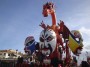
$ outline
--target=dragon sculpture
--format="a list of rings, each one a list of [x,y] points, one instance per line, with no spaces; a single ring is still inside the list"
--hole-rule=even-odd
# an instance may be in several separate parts
[[[70,48],[73,53],[73,54],[78,55],[80,54],[83,47],[83,42],[82,44],[83,40],[82,37],[79,31],[75,30],[70,31],[64,23],[64,22],[60,20],[60,21],[57,25],[56,22],[56,16],[54,6],[55,5],[51,2],[47,2],[47,3],[43,5],[43,9],[42,13],[44,17],[48,17],[48,15],[51,15],[52,20],[52,24],[51,26],[49,25],[44,24],[43,20],[40,25],[43,29],[40,34],[39,40],[40,42],[38,43],[36,42],[33,36],[30,36],[26,38],[25,43],[25,47],[24,49],[26,53],[31,54],[36,51],[36,46],[39,45],[38,48],[40,54],[39,55],[40,59],[42,54],[42,57],[43,55],[42,60],[41,62],[45,63],[49,63],[50,64],[54,67],[58,67],[60,59],[61,61],[62,59],[62,52],[66,52],[66,60],[68,61],[70,59],[69,48]],[[64,42],[63,40],[64,38]],[[65,42],[65,46],[64,44]]]
[[[42,52],[42,53],[49,54],[51,59],[52,58],[54,57],[52,56],[59,56],[57,55],[58,53],[58,48],[60,44],[64,50],[64,48],[62,38],[59,33],[60,31],[60,26],[56,26],[56,16],[53,3],[49,2],[51,3],[46,3],[43,7],[43,12],[42,13],[44,17],[46,17],[50,14],[51,14],[52,20],[52,26],[46,25],[48,26],[45,25],[43,21],[42,22],[40,26],[44,29],[41,33],[40,36],[40,44]],[[51,54],[51,55],[50,56],[50,54]]]
[[[43,54],[49,57],[49,60],[50,58],[52,63],[52,60],[56,58],[57,59],[62,59],[62,58],[58,49],[59,49],[59,46],[61,46],[63,52],[64,51],[66,50],[66,55],[67,53],[69,57],[70,56],[68,51],[70,51],[68,49],[70,48],[73,53],[73,54],[77,55],[80,54],[81,51],[83,46],[82,42],[83,40],[81,35],[79,31],[78,32],[76,31],[78,30],[70,31],[64,23],[64,22],[60,20],[60,24],[59,22],[57,26],[56,23],[56,16],[54,6],[54,4],[50,2],[48,3],[47,1],[47,3],[43,5],[43,12],[42,13],[44,17],[46,17],[50,14],[52,18],[52,25],[51,26],[47,25],[46,26],[42,20],[42,23],[40,25],[44,30],[41,31],[40,36],[40,47],[42,54]],[[74,44],[73,45],[71,39],[73,36],[74,40],[73,43],[76,43]],[[63,44],[66,43],[68,47],[65,48]],[[76,32],[77,32],[76,35],[76,37],[75,37],[74,33]],[[78,38],[79,40],[80,41],[76,41],[76,38]],[[62,37],[64,40],[65,41],[62,41]],[[71,38],[70,37],[71,35]]]

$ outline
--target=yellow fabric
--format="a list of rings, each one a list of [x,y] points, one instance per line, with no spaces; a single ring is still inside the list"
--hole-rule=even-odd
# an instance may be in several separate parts
[[[79,44],[73,39],[71,35],[69,35],[69,46],[72,52],[75,52],[79,46]]]

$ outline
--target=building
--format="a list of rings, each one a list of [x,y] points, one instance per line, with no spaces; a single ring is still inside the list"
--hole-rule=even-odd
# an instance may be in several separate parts
[[[16,50],[9,49],[7,50],[0,50],[0,60],[3,59],[3,60],[6,59],[17,59],[17,58],[22,56],[24,54],[20,52],[19,52]]]

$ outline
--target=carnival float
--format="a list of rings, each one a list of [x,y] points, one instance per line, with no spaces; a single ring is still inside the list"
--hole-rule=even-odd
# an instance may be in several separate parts
[[[43,8],[42,13],[44,17],[48,17],[48,15],[51,15],[52,22],[51,23],[52,25],[51,26],[47,24],[47,26],[44,22],[43,20],[39,26],[41,26],[42,30],[39,37],[39,42],[36,42],[34,36],[30,36],[26,37],[25,41],[25,45],[24,43],[25,47],[24,49],[25,53],[30,57],[28,58],[33,57],[34,59],[34,61],[32,62],[37,63],[37,61],[40,66],[38,67],[61,67],[59,66],[65,67],[67,64],[68,66],[69,67],[70,64],[71,66],[72,57],[70,52],[72,52],[74,55],[79,56],[79,53],[80,55],[83,48],[83,40],[82,36],[78,30],[74,30],[70,31],[68,27],[65,25],[64,21],[60,20],[59,23],[57,23],[54,4],[51,2],[47,2],[47,3],[43,5]],[[63,52],[65,56],[66,55],[64,59],[63,58],[63,54],[62,56]],[[74,62],[76,58],[74,56],[73,58]]]

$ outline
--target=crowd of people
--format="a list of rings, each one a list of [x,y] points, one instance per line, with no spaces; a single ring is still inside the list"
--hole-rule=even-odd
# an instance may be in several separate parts
[[[77,61],[74,57],[74,61],[73,59],[71,63],[69,63],[71,62],[67,63],[63,60],[59,60],[59,62],[57,58],[52,59],[50,64],[46,63],[46,64],[42,62],[44,61],[39,61],[41,60],[34,57],[30,56],[32,57],[26,58],[28,59],[21,57],[19,57],[17,61],[17,64],[25,63],[30,65],[30,67],[46,67],[44,66],[48,67],[90,67],[90,66],[87,61],[82,61],[80,65],[79,66],[77,65]]]

